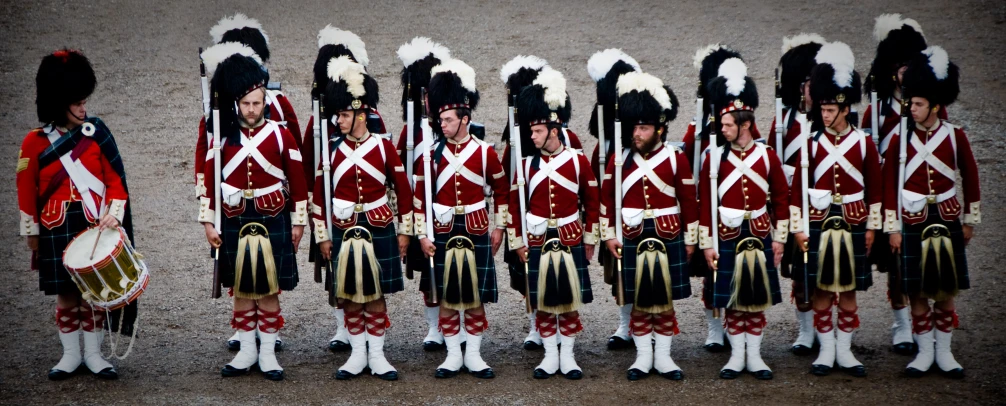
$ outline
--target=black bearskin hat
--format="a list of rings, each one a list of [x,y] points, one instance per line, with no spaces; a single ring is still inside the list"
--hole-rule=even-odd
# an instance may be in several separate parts
[[[619,49],[612,48],[597,52],[590,57],[587,64],[587,69],[590,76],[596,83],[596,102],[591,111],[588,130],[591,135],[598,136],[597,105],[603,106],[604,121],[603,127],[606,138],[606,143],[610,141],[614,131],[614,124],[615,112],[614,105],[617,101],[616,86],[620,76],[629,72],[642,72],[636,60]]]
[[[696,123],[697,127],[697,138],[704,139],[708,137],[709,129],[706,118],[711,116],[709,87],[711,82],[719,76],[718,72],[720,67],[723,62],[729,59],[736,59],[744,61],[739,52],[733,50],[728,47],[721,44],[712,44],[697,51],[693,58],[693,67],[699,70],[699,78],[697,96],[703,98],[703,123]]]
[[[448,48],[425,37],[415,37],[409,42],[399,47],[397,55],[403,66],[401,74],[402,94],[401,103],[403,120],[407,120],[407,101],[411,98],[414,103],[414,116],[417,121],[423,116],[422,105],[422,89],[430,87],[431,72],[433,68],[450,58],[450,52]]]
[[[949,60],[948,53],[940,46],[931,46],[923,51],[909,62],[903,78],[903,84],[906,99],[913,97],[922,97],[927,99],[931,105],[938,105],[945,107],[955,102],[959,94],[959,68]]]
[[[912,19],[902,19],[901,14],[883,14],[876,18],[874,30],[874,38],[878,43],[877,50],[864,86],[864,91],[869,92],[874,85],[880,100],[885,101],[891,97],[897,84],[895,76],[899,68],[905,65],[928,46],[920,24]]]
[[[621,76],[617,83],[617,88],[619,113],[623,128],[643,124],[655,125],[655,129],[660,131],[662,141],[666,138],[667,126],[669,122],[675,119],[678,111],[678,100],[672,90],[659,79],[649,74],[638,72],[632,72]],[[622,138],[623,146],[631,145],[632,137],[632,131],[623,131]]]
[[[817,63],[811,73],[811,96],[815,106],[831,104],[837,104],[843,106],[851,106],[859,103],[862,97],[860,76],[854,69],[854,55],[849,46],[841,42],[832,42],[822,46],[815,59]]]
[[[239,43],[228,42],[211,47],[203,52],[202,57],[207,69],[208,74],[212,74],[211,84],[211,93],[216,94],[219,101],[221,137],[229,140],[234,143],[238,142],[240,123],[239,113],[237,109],[237,101],[255,90],[265,87],[269,78],[269,74],[262,64],[261,59],[246,46]]]
[[[719,129],[722,115],[735,111],[754,111],[758,106],[758,96],[757,89],[752,79],[747,76],[747,67],[740,58],[729,58],[719,65],[718,76],[709,83],[707,89],[708,101],[716,113],[717,139],[717,145],[724,145],[726,141]]]
[[[324,93],[323,105],[327,116],[335,117],[339,111],[355,110],[365,110],[376,109],[379,99],[377,82],[367,74],[365,68],[360,64],[355,62],[347,56],[342,56],[329,61],[327,72],[329,81]]]
[[[803,95],[801,85],[809,79],[811,71],[816,64],[816,56],[822,45],[827,42],[818,34],[800,34],[793,37],[783,39],[782,56],[779,63],[780,69],[779,77],[780,95],[783,105],[795,109],[800,109]]]
[[[251,47],[263,62],[268,62],[270,55],[268,44],[268,37],[260,24],[256,19],[252,19],[243,14],[239,13],[232,16],[223,18],[209,31],[214,43],[231,42],[239,42]]]
[[[500,77],[506,87],[508,98],[506,103],[509,107],[514,103],[513,98],[517,97],[521,91],[526,86],[530,86],[542,70],[550,67],[544,59],[534,56],[519,55],[503,65],[500,71]],[[510,140],[510,128],[509,124],[503,129],[502,141],[507,144]]]
[[[468,64],[454,58],[443,61],[432,69],[428,95],[429,110],[430,118],[436,120],[443,111],[461,108],[472,110],[477,108],[479,100],[479,93],[476,87],[475,72]]]
[[[318,32],[318,54],[313,68],[314,82],[317,86],[312,92],[312,96],[319,96],[328,85],[328,64],[332,59],[347,55],[351,60],[360,64],[365,68],[369,65],[369,60],[364,43],[356,34],[328,25]]]
[[[517,118],[521,133],[521,150],[523,156],[531,156],[537,154],[537,150],[534,146],[531,136],[531,126],[545,124],[550,128],[560,129],[561,135],[561,127],[570,120],[572,108],[569,96],[566,90],[566,80],[560,72],[550,68],[544,68],[529,86],[525,86],[519,93],[515,105]]]
[[[38,120],[43,123],[57,122],[61,124],[66,117],[65,113],[69,105],[87,99],[94,91],[96,84],[95,74],[88,59],[79,51],[68,49],[60,49],[44,57],[41,62],[36,77],[36,106]]]

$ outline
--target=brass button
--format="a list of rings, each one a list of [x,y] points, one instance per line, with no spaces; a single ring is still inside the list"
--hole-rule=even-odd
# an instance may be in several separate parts
[[[749,209],[749,205],[745,205],[744,207],[746,211],[747,210]]]
[[[553,193],[554,194],[550,194],[550,198],[555,198],[555,194]]]
[[[748,191],[748,187],[743,187],[743,191],[746,192]]]
[[[250,168],[254,165],[249,161],[247,164],[247,167]]]
[[[747,179],[746,178],[742,178],[742,183],[747,183]]]
[[[929,174],[933,174],[934,172],[934,170],[930,169],[929,172]]]
[[[835,186],[837,188],[841,187],[840,186],[840,183],[836,183]]]
[[[840,165],[839,167],[839,164],[834,164],[833,168],[835,169],[839,169]]]
[[[644,194],[644,199],[648,199],[650,197],[647,193],[645,196]]]
[[[550,189],[554,189],[555,187],[555,185],[550,184],[549,187]]]
[[[556,207],[555,206],[555,203],[551,203],[550,206],[552,208]]]
[[[252,176],[252,172],[250,171],[248,171],[247,173],[247,177],[248,175],[249,177]]]

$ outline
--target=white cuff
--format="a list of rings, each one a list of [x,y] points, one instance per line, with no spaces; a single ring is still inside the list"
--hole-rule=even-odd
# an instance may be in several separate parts
[[[314,218],[316,219],[311,219],[314,223],[315,241],[319,243],[331,240],[330,239],[328,233],[326,221]]]
[[[897,214],[895,210],[885,210],[885,218],[883,226],[884,233],[901,233],[901,224],[898,219]]]
[[[773,242],[786,243],[789,233],[789,220],[778,220],[776,228],[773,231]]]
[[[213,209],[209,206],[211,200],[207,197],[200,197],[200,206],[197,221],[203,223],[215,223],[215,213]]]
[[[494,217],[495,227],[498,228],[505,228],[508,223],[508,218],[509,213],[507,204],[503,204],[505,205],[501,205],[497,208],[497,212]]]
[[[803,227],[802,210],[800,207],[789,205],[790,212],[790,216],[789,231],[792,233],[797,233],[804,232]]]
[[[710,231],[709,227],[705,226],[699,226],[699,249],[708,249],[713,248]]]
[[[206,195],[207,190],[205,186],[205,178],[204,174],[200,173],[196,175],[196,183],[195,185],[196,197],[201,197]]]
[[[292,215],[292,225],[297,226],[306,226],[308,223],[308,214],[307,209],[308,201],[299,201],[294,204],[295,209]]]
[[[410,212],[400,215],[399,222],[398,235],[407,235],[411,236],[415,234],[415,230],[413,224],[414,214]]]
[[[507,228],[508,243],[510,250],[516,250],[520,248],[524,247],[523,240],[521,237],[517,236],[515,228],[511,228]]]
[[[413,235],[419,238],[426,238],[426,234],[427,232],[426,227],[426,223],[425,214],[413,212]]]
[[[684,241],[686,245],[696,245],[698,241],[698,221],[695,221],[686,225],[684,236]]]
[[[20,214],[21,223],[20,230],[20,235],[25,236],[35,236],[39,235],[39,225],[35,221],[33,216],[21,211]]]
[[[883,226],[883,222],[881,212],[881,203],[874,203],[869,206],[869,214],[867,224],[867,229],[874,230],[880,230]]]
[[[600,227],[598,223],[593,223],[590,228],[591,231],[583,233],[583,240],[584,244],[592,245],[596,245],[599,240],[599,231]]]
[[[120,225],[122,224],[125,213],[126,200],[112,199],[109,205],[109,209],[107,213],[111,215],[117,219]]]
[[[970,225],[976,225],[981,223],[980,201],[976,202],[969,203],[969,210],[963,216],[962,223]]]

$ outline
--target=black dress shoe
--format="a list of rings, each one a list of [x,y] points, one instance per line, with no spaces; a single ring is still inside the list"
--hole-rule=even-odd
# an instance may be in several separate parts
[[[925,376],[928,371],[922,371],[912,367],[909,367],[905,369],[905,375],[912,378],[919,378]]]
[[[364,372],[362,370],[361,373],[355,374],[354,374],[344,370],[338,370],[335,375],[336,380],[349,380],[358,376]]]
[[[843,367],[839,367],[840,370],[849,375],[855,377],[863,377],[867,376],[867,372],[865,366],[860,365],[856,366],[847,368]]]
[[[635,345],[629,340],[627,340],[618,336],[609,336],[607,343],[607,350],[619,350],[629,348]]]
[[[333,340],[328,343],[328,350],[334,353],[343,352],[351,350],[351,344],[347,343],[337,340]]]
[[[705,350],[711,353],[720,353],[726,350],[728,347],[723,344],[717,343],[710,343],[704,345]]]
[[[722,369],[719,375],[721,379],[735,379],[739,376],[740,372],[728,369]]]
[[[536,368],[533,373],[534,380],[535,379],[546,379],[550,378],[553,374],[551,374],[539,368]]]
[[[963,368],[956,368],[948,371],[940,370],[941,374],[949,378],[954,379],[963,379],[965,376]]]
[[[240,341],[238,340],[228,340],[226,343],[228,350],[233,351],[239,351],[240,349]]]
[[[683,371],[679,370],[673,370],[675,371],[671,371],[663,373],[659,373],[659,375],[666,379],[678,381],[679,380],[683,380],[684,378]]]
[[[440,343],[433,341],[427,341],[423,343],[423,347],[424,351],[439,351],[445,349],[446,347],[444,343]]]
[[[383,380],[388,381],[396,381],[398,378],[398,372],[396,371],[390,371],[383,374],[377,375],[376,376]]]
[[[649,372],[645,372],[635,368],[632,368],[627,371],[627,379],[630,381],[636,381],[641,379],[647,376]]]
[[[530,341],[525,341],[523,344],[523,349],[530,351],[537,351],[542,349],[543,348],[542,344],[534,342],[529,340]]]
[[[760,370],[762,371],[757,371],[753,373],[756,379],[761,380],[769,380],[773,379],[774,375],[772,371],[768,370]]]
[[[581,370],[571,370],[570,372],[563,374],[566,379],[573,380],[578,380],[582,379],[583,375],[583,374]]]
[[[469,373],[477,378],[484,379],[493,379],[495,376],[494,372],[491,368],[487,368],[480,371],[469,371]]]
[[[284,370],[275,370],[273,371],[263,371],[263,375],[264,375],[266,379],[273,381],[282,381],[284,378]]]
[[[235,368],[228,364],[221,370],[221,377],[234,377],[246,375],[250,372],[251,368],[239,369]]]
[[[826,376],[830,374],[832,367],[824,365],[817,364],[813,364],[811,370],[811,374],[818,376]]]
[[[284,347],[283,342],[281,339],[277,339],[275,342],[274,347],[274,352],[282,352],[283,348]]]
[[[791,346],[791,351],[794,355],[801,356],[805,356],[813,354],[813,348],[800,344]]]
[[[899,343],[892,346],[892,350],[896,353],[902,355],[910,356],[914,356],[917,352],[917,345],[913,342],[906,342],[904,343]]]
[[[67,379],[71,377],[76,374],[76,370],[68,372],[56,369],[51,369],[48,373],[48,379],[54,381],[59,381]]]
[[[460,371],[454,371],[444,368],[438,368],[435,372],[435,378],[439,378],[443,379],[448,378],[452,378],[458,375]]]

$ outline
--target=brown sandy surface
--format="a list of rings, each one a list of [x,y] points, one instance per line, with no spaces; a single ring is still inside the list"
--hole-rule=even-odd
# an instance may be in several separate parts
[[[457,403],[506,404],[577,403],[816,403],[847,404],[963,402],[1000,404],[1006,395],[1003,276],[995,264],[1004,264],[1004,177],[1001,113],[1006,107],[1006,73],[1001,64],[1006,51],[1006,3],[996,1],[844,2],[800,2],[769,0],[760,2],[690,2],[673,6],[655,2],[419,2],[408,5],[395,1],[289,3],[202,1],[139,2],[119,1],[76,2],[18,1],[7,4],[9,18],[0,19],[0,66],[2,111],[0,155],[9,157],[0,200],[8,210],[0,219],[0,246],[1,326],[0,404]],[[934,374],[915,380],[900,375],[910,358],[891,353],[885,275],[875,274],[875,287],[860,297],[862,327],[855,340],[857,356],[869,367],[870,378],[856,379],[837,373],[823,379],[808,374],[813,357],[795,357],[787,351],[797,329],[789,302],[771,308],[763,355],[777,377],[765,383],[746,375],[732,382],[716,377],[729,355],[704,352],[705,325],[697,298],[678,302],[682,334],[675,339],[673,355],[688,377],[680,383],[653,377],[633,384],[624,379],[634,351],[608,352],[604,342],[615,326],[616,310],[596,266],[591,268],[596,300],[582,312],[586,329],[577,342],[578,361],[586,373],[582,381],[533,380],[530,373],[542,354],[518,348],[528,326],[520,296],[509,289],[506,273],[500,265],[500,303],[488,307],[491,326],[482,353],[499,377],[486,382],[467,376],[444,381],[431,377],[445,354],[423,352],[419,346],[426,329],[415,281],[388,300],[394,326],[388,332],[387,357],[401,371],[401,380],[390,383],[367,377],[342,383],[331,376],[348,354],[332,355],[324,347],[335,326],[321,286],[312,282],[306,262],[306,242],[301,251],[301,285],[283,295],[286,350],[278,356],[288,378],[282,383],[267,382],[259,375],[223,380],[218,371],[233,356],[222,344],[231,333],[229,302],[209,299],[211,265],[192,193],[192,154],[200,107],[196,48],[210,45],[208,30],[221,16],[241,11],[261,20],[271,39],[273,80],[280,80],[305,124],[317,31],[328,23],[356,32],[366,41],[371,60],[370,71],[382,86],[382,110],[391,130],[401,129],[398,46],[417,35],[433,37],[475,68],[484,101],[475,118],[487,124],[495,141],[506,119],[498,67],[517,54],[537,54],[565,73],[575,109],[572,129],[584,135],[595,90],[585,70],[586,59],[597,50],[618,46],[637,59],[644,69],[669,83],[685,105],[671,132],[682,135],[690,114],[697,74],[690,61],[696,48],[722,41],[742,52],[761,91],[761,106],[772,106],[771,78],[783,36],[808,31],[848,43],[856,53],[858,70],[865,75],[874,52],[873,18],[883,12],[901,12],[920,21],[931,44],[943,45],[963,72],[961,99],[950,108],[952,120],[967,127],[981,169],[985,218],[969,251],[972,286],[958,298],[961,327],[955,334],[955,356],[967,369],[968,378],[956,382]],[[154,278],[141,302],[141,337],[131,358],[116,363],[122,378],[107,383],[84,375],[62,382],[48,382],[45,375],[61,354],[52,319],[53,300],[37,290],[37,276],[27,269],[28,253],[18,233],[13,163],[22,135],[35,126],[33,78],[42,55],[64,45],[80,49],[93,61],[99,84],[89,103],[90,114],[103,117],[117,137],[129,175],[135,216],[137,248],[145,254]],[[760,127],[769,129],[771,108],[760,109]],[[596,141],[583,135],[589,151]]]

